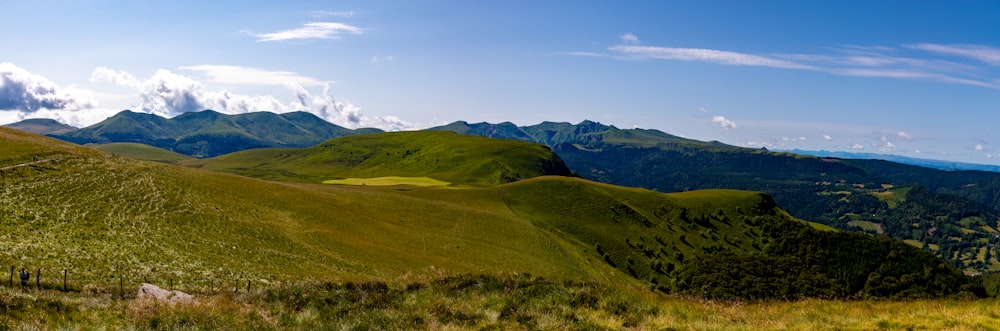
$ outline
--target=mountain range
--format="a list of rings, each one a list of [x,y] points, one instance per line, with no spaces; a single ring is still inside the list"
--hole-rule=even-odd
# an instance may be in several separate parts
[[[115,142],[128,142],[145,144],[196,157],[211,157],[247,149],[273,147],[305,147],[317,144],[330,138],[363,133],[381,132],[377,129],[361,129],[353,130],[334,125],[308,112],[293,112],[280,114],[261,112],[233,115],[228,115],[209,110],[190,112],[169,119],[150,114],[132,112],[125,110],[99,123],[82,129],[48,134],[53,137],[79,144],[99,144]]]

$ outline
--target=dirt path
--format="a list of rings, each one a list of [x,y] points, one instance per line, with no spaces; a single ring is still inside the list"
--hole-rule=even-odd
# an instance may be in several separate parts
[[[44,159],[40,160],[34,161],[31,162],[18,164],[4,167],[0,167],[0,171],[4,171],[21,167],[29,166],[42,163],[50,162],[56,160],[54,159]]]

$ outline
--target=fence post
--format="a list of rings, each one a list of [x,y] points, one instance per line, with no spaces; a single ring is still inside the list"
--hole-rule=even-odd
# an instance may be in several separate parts
[[[15,267],[14,265],[11,266],[10,281],[10,287],[13,288],[14,286],[14,281],[13,283]]]
[[[247,294],[251,293],[250,292],[251,286],[251,280],[248,279],[247,284]]]
[[[64,269],[64,285],[63,290],[64,292],[67,291],[67,269]]]
[[[37,269],[36,278],[36,289],[40,289],[40,268]]]
[[[171,275],[169,279],[169,290],[173,290],[173,276]]]
[[[122,300],[126,299],[125,298],[124,296],[123,285],[123,277],[124,276],[120,275],[120,295]]]

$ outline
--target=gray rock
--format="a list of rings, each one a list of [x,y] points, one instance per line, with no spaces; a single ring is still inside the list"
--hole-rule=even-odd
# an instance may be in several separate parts
[[[194,302],[194,298],[192,295],[179,291],[166,290],[154,285],[146,283],[142,283],[137,294],[137,299],[142,300],[152,300],[163,301],[171,303],[189,303]]]

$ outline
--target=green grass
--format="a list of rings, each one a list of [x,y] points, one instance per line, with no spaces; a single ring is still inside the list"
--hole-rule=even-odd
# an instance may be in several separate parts
[[[428,275],[399,278],[386,282],[375,281],[344,283],[307,283],[284,284],[257,288],[250,292],[214,291],[195,293],[198,303],[193,305],[178,305],[119,299],[117,293],[93,293],[0,289],[0,329],[245,329],[268,330],[382,329],[399,330],[428,329],[477,330],[543,329],[562,330],[665,330],[995,330],[1000,320],[1000,303],[996,299],[980,300],[951,299],[898,301],[865,301],[811,300],[754,303],[711,301],[662,295],[588,282],[555,281],[522,274],[495,275]]]
[[[389,176],[387,177],[365,178],[349,178],[323,181],[323,184],[345,185],[364,186],[390,186],[399,185],[422,186],[447,186],[452,184],[450,183],[427,177],[409,177]]]
[[[166,163],[177,163],[188,160],[193,160],[194,158],[189,156],[147,145],[135,143],[110,143],[89,146],[95,149],[109,153],[123,156],[139,160],[152,161]]]
[[[859,220],[854,220],[846,223],[851,226],[855,226],[867,231],[879,233],[883,233],[883,231],[880,224],[869,221]]]
[[[894,188],[890,185],[885,185],[884,183],[883,187],[886,191],[878,192],[874,192],[870,193],[881,201],[886,202],[890,209],[894,209],[902,202],[906,201],[906,196],[913,187],[904,187]]]
[[[568,175],[569,171],[558,157],[544,146],[519,141],[494,139],[437,131],[414,131],[358,135],[333,139],[313,147],[300,149],[261,149],[244,151],[189,163],[189,165],[209,170],[228,172],[262,179],[317,183],[338,178],[363,178],[393,176],[416,177],[431,177],[439,180],[458,184],[484,186],[495,185],[546,174]]]

